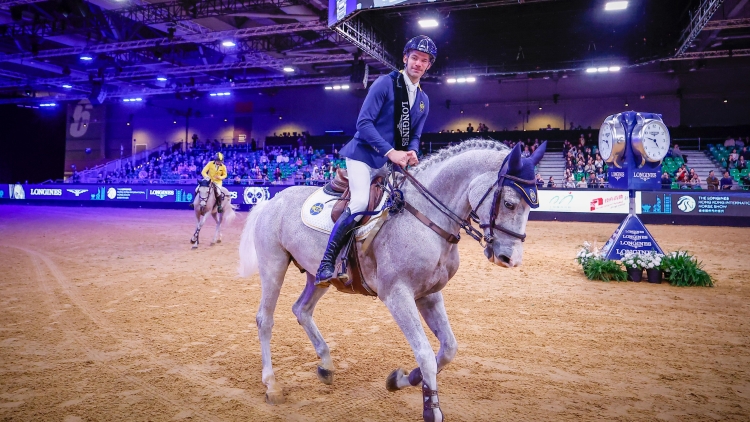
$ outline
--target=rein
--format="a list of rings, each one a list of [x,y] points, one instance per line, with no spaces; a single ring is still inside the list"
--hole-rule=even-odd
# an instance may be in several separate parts
[[[402,181],[409,180],[415,187],[419,193],[423,196],[436,208],[453,222],[459,225],[459,231],[463,230],[471,237],[477,241],[484,247],[494,242],[494,229],[525,242],[526,234],[518,233],[495,224],[495,220],[499,213],[499,207],[502,201],[502,187],[505,179],[524,184],[533,184],[536,180],[526,180],[507,174],[506,163],[508,158],[506,157],[496,180],[487,190],[477,205],[470,212],[468,218],[461,218],[443,203],[412,175],[404,168],[400,168],[405,177]],[[451,234],[440,228],[426,216],[404,201],[404,207],[422,222],[442,237],[451,243],[457,243],[460,239],[460,234]],[[493,201],[491,207],[490,219],[488,223],[481,223],[477,211],[494,189]],[[472,226],[472,221],[478,224],[481,229],[489,228],[489,236]],[[392,173],[399,167],[394,164]]]

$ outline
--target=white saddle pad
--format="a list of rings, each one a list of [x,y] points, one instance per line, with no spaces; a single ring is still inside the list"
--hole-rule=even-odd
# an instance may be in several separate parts
[[[304,203],[301,212],[301,219],[305,225],[317,231],[330,234],[333,228],[334,224],[331,218],[331,214],[337,197],[325,193],[322,187],[310,195]],[[387,211],[384,211],[372,217],[364,226],[358,227],[355,231],[356,240],[363,240],[370,233],[378,219],[387,217]],[[386,201],[386,197],[384,194],[380,203],[376,209],[381,209]]]

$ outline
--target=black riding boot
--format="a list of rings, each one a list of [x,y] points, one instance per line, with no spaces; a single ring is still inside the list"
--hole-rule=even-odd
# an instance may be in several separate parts
[[[225,194],[223,193],[217,198],[218,204],[218,210],[217,208],[218,213],[223,213],[223,209],[222,205],[223,201],[225,198]]]
[[[341,250],[348,241],[350,233],[357,223],[355,220],[351,220],[347,225],[346,220],[352,214],[348,206],[341,215],[332,230],[327,247],[316,275],[315,285],[319,287],[329,287],[331,279],[336,277],[335,270],[335,262]]]

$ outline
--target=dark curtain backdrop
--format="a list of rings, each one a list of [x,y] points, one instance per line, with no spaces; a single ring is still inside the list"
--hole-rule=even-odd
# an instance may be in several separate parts
[[[50,179],[62,179],[64,168],[66,121],[65,108],[63,104],[53,108],[21,108],[14,105],[0,105],[0,183],[24,183],[27,179],[29,183],[37,183]]]

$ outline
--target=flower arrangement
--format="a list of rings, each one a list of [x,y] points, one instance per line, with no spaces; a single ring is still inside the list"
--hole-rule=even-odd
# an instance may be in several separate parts
[[[584,242],[575,259],[583,268],[584,273],[588,279],[592,280],[613,281],[625,281],[627,276],[618,262],[605,259],[600,251],[595,248],[592,250],[591,243]]]
[[[621,260],[622,264],[628,269],[640,269],[644,268],[644,263],[641,255],[633,252],[631,252],[624,255]]]
[[[663,255],[658,253],[655,251],[651,251],[648,253],[640,256],[641,266],[647,270],[651,270],[655,269],[657,270],[661,270],[662,260]]]
[[[685,251],[678,250],[665,255],[662,259],[661,266],[671,285],[680,287],[689,286],[697,286],[714,287],[714,281],[710,275],[703,269],[703,264],[697,260],[694,256]]]

